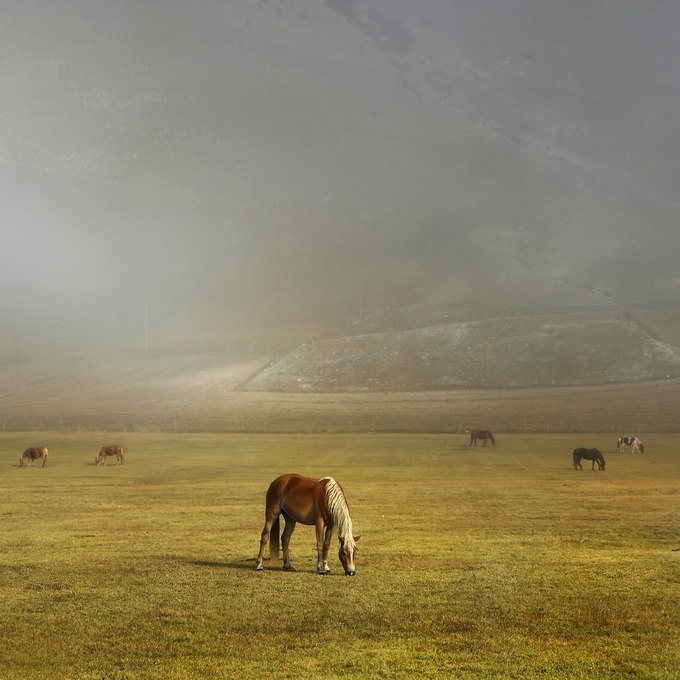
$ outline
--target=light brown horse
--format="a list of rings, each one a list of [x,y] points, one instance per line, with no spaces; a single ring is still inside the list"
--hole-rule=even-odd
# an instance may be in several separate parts
[[[290,561],[289,546],[290,539],[297,522],[307,525],[314,525],[316,530],[317,560],[316,572],[323,575],[330,573],[327,558],[333,531],[337,528],[339,543],[339,558],[346,576],[355,576],[356,541],[360,538],[352,536],[352,523],[347,502],[342,487],[331,477],[316,479],[295,474],[284,474],[270,484],[266,494],[265,519],[255,569],[262,570],[265,547],[268,541],[272,559],[279,559],[280,514],[285,517],[285,525],[281,538],[283,553],[283,570],[295,571]]]
[[[496,444],[496,441],[493,435],[490,431],[486,430],[473,430],[470,434],[470,443],[468,448],[474,445],[476,448],[477,444],[477,441],[480,440],[483,442],[483,447],[487,447],[487,442],[490,441],[495,448]]]
[[[20,458],[20,466],[22,467],[26,464],[29,468],[32,462],[41,458],[43,459],[42,467],[45,467],[48,456],[48,449],[45,447],[28,447],[22,454]]]
[[[95,464],[98,465],[103,461],[106,466],[108,457],[115,456],[118,464],[124,464],[124,453],[123,448],[119,445],[108,445],[102,447],[95,459]]]

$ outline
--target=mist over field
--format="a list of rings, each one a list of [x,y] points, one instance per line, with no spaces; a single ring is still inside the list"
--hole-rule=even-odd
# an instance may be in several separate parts
[[[2,87],[0,166],[2,248],[0,252],[0,358],[6,361],[49,353],[126,354],[254,349],[270,354],[311,339],[390,330],[413,330],[427,316],[425,326],[564,309],[674,306],[680,302],[680,282],[675,261],[680,245],[678,101],[680,97],[680,6],[667,2],[483,0],[405,2],[400,0],[252,0],[145,3],[65,0],[59,3],[5,2],[0,10],[0,76]]]

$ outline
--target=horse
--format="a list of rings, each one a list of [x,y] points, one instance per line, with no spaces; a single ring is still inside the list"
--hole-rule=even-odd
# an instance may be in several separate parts
[[[124,464],[124,453],[123,448],[119,445],[108,445],[101,448],[95,459],[95,464],[98,465],[103,461],[106,466],[107,462],[107,458],[115,455],[118,464]]]
[[[617,441],[617,448],[619,452],[624,452],[625,446],[631,446],[631,452],[643,454],[644,452],[644,445],[642,441],[636,436],[621,436]]]
[[[582,469],[581,460],[584,459],[592,461],[592,465],[591,469],[594,470],[595,463],[597,463],[600,471],[605,471],[605,460],[603,454],[596,448],[589,449],[585,448],[576,448],[573,452],[573,465],[574,469]]]
[[[495,448],[496,444],[495,439],[493,435],[490,431],[486,430],[473,430],[470,434],[470,443],[468,447],[469,448],[474,444],[475,448],[477,445],[477,440],[482,440],[483,444],[481,445],[486,448],[489,440]]]
[[[42,467],[45,467],[48,456],[48,449],[45,447],[28,447],[22,454],[20,458],[20,466],[22,467],[26,464],[29,468],[32,462],[41,458],[43,459]]]
[[[290,561],[289,542],[297,522],[315,526],[317,551],[316,573],[323,575],[330,573],[327,558],[333,531],[337,528],[339,544],[338,556],[346,576],[355,576],[356,541],[360,538],[352,536],[352,521],[342,486],[331,477],[316,479],[295,474],[283,474],[273,481],[266,492],[265,521],[261,536],[259,552],[256,560],[255,571],[263,570],[263,554],[268,540],[271,558],[279,558],[279,545],[280,515],[284,515],[285,525],[281,537],[284,571],[295,571]]]

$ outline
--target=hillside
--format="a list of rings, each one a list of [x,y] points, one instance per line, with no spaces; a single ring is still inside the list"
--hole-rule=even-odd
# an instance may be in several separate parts
[[[0,184],[6,199],[0,221],[6,239],[0,252],[0,426],[8,428],[76,427],[202,429],[444,429],[486,425],[506,428],[607,427],[621,419],[630,427],[674,428],[679,359],[678,186],[679,9],[673,4],[630,3],[615,13],[608,3],[548,3],[539,11],[523,0],[393,2],[389,0],[252,0],[147,3],[63,0],[60,4],[5,2],[0,32],[4,100]]]
[[[638,431],[675,432],[679,430],[680,388],[678,348],[660,339],[677,335],[677,313],[648,310],[645,326],[614,310],[478,319],[430,327],[368,334],[305,343],[274,363],[265,355],[210,354],[106,359],[93,357],[49,358],[27,362],[0,364],[0,428],[4,430],[88,429],[102,430],[239,431],[275,432],[400,431],[460,432],[483,425],[497,431]],[[556,387],[551,380],[560,379],[566,386]],[[509,386],[496,388],[501,379]]]
[[[247,383],[247,389],[271,391],[397,391],[565,386],[621,383],[663,379],[680,376],[680,349],[651,337],[640,325],[616,311],[598,310],[546,315],[528,315],[461,322],[400,331],[365,334],[303,344],[283,358],[269,366]]]
[[[65,0],[61,3],[5,3],[0,30],[4,106],[0,184],[7,199],[1,220],[6,242],[0,251],[1,315],[0,353],[141,351],[145,337],[151,345],[201,352],[205,336],[229,343],[246,328],[262,334],[274,325],[326,323],[339,327],[389,308],[421,303],[558,305],[677,301],[678,165],[675,9],[640,5],[612,15],[604,4],[582,3],[575,9],[555,2],[538,14],[525,1],[395,3],[390,0],[236,0],[226,3],[165,1],[162,8],[129,0],[87,3]]]

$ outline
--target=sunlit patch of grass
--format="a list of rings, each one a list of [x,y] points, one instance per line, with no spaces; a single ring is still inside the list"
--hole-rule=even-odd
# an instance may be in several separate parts
[[[571,436],[504,437],[504,446],[489,452],[452,451],[450,438],[434,436],[229,437],[228,445],[218,436],[128,435],[130,452],[124,466],[92,467],[90,434],[41,434],[54,440],[54,464],[44,469],[9,468],[0,479],[4,525],[0,541],[0,622],[3,634],[0,674],[2,678],[217,678],[262,675],[275,678],[606,677],[674,678],[678,663],[680,551],[673,521],[677,516],[678,461],[673,437],[651,457],[611,457],[606,473],[570,469]],[[358,576],[345,578],[333,553],[331,576],[316,576],[313,529],[298,525],[291,542],[295,573],[282,573],[279,562],[267,561],[264,573],[252,570],[262,523],[265,486],[279,473],[293,470],[308,474],[332,474],[345,485],[359,542]],[[9,452],[19,444],[8,434],[0,435],[0,446]]]

